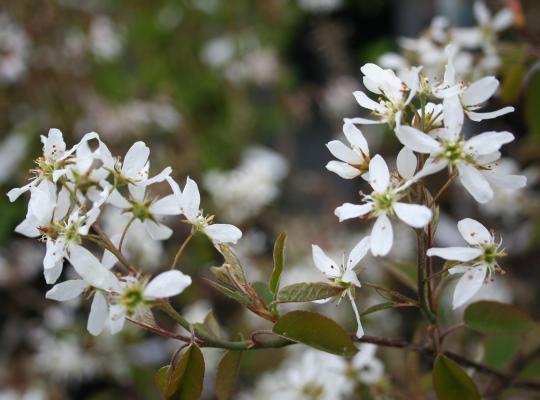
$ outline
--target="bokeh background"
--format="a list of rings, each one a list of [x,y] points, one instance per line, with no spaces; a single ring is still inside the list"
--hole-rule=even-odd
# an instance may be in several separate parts
[[[270,273],[272,244],[280,231],[288,231],[287,265],[283,280],[287,283],[320,278],[310,259],[310,245],[315,242],[336,254],[351,247],[369,226],[355,222],[339,224],[332,209],[355,198],[359,183],[342,180],[323,167],[332,158],[324,144],[339,135],[343,118],[362,115],[351,93],[362,88],[360,66],[398,48],[397,36],[417,37],[436,15],[444,15],[458,27],[474,24],[471,1],[377,0],[232,0],[132,1],[110,0],[2,0],[0,4],[0,192],[23,184],[40,150],[39,136],[53,126],[62,130],[69,146],[88,131],[97,131],[115,154],[123,154],[135,140],[143,140],[150,146],[153,172],[171,164],[176,180],[194,177],[203,189],[203,207],[220,221],[237,224],[245,234],[237,249],[251,280],[265,280]],[[10,202],[0,195],[0,399],[159,399],[153,376],[158,367],[167,364],[178,343],[147,335],[132,326],[116,336],[91,337],[85,330],[88,302],[61,304],[44,299],[46,288],[42,275],[43,245],[12,232],[27,212],[25,201]],[[502,81],[502,93],[489,106],[515,105],[516,113],[483,124],[482,130],[510,130],[518,138],[506,151],[517,162],[507,167],[526,171],[530,185],[519,193],[500,193],[486,207],[480,207],[456,185],[444,199],[437,240],[442,246],[460,243],[454,223],[465,215],[482,220],[502,235],[508,254],[503,267],[508,273],[485,288],[478,296],[514,303],[539,318],[540,199],[536,184],[540,151],[540,75],[534,58],[538,56],[540,4],[532,0],[522,2],[527,30],[511,28],[501,35],[508,44],[496,73]],[[195,284],[174,303],[192,323],[202,320],[210,308],[230,335],[269,327],[212,289],[203,279],[210,278],[209,267],[222,262],[214,249],[202,238],[195,239],[181,262],[182,270],[194,277]],[[409,398],[423,391],[423,360],[398,351],[379,349],[386,368],[380,390],[391,398]],[[383,282],[407,290],[407,278],[416,247],[410,231],[400,225],[391,259],[398,263],[402,275],[379,260],[368,259],[360,278]],[[175,236],[165,243],[153,242],[139,229],[132,229],[125,244],[126,251],[151,273],[170,263],[170,258],[188,232],[184,225],[177,222]],[[373,335],[413,338],[419,317],[415,311],[384,311],[365,318],[366,330]],[[277,369],[288,356],[286,350],[256,352],[245,356],[239,382],[239,392],[250,390],[265,371]],[[384,127],[364,127],[373,154],[397,155],[398,142]],[[319,308],[354,330],[353,312],[345,305]],[[220,351],[205,350],[207,366],[206,398],[212,399],[212,381]],[[457,339],[456,346],[477,358],[482,357],[473,337]],[[367,289],[359,294],[358,305],[364,309],[383,300]],[[111,214],[102,222],[112,234],[123,217]],[[505,1],[486,2],[495,11],[506,5]],[[458,319],[454,314],[445,316],[450,321]]]

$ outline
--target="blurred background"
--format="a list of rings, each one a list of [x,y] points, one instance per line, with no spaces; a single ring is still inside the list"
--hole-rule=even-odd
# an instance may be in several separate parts
[[[271,250],[279,231],[288,231],[287,262],[283,283],[321,279],[311,260],[311,243],[317,243],[340,258],[371,226],[354,222],[339,224],[332,212],[337,205],[354,200],[360,183],[341,179],[323,167],[332,158],[324,144],[340,135],[343,117],[363,116],[351,93],[362,88],[360,67],[390,52],[400,52],[397,37],[418,37],[438,14],[444,16],[456,27],[476,24],[470,1],[364,0],[196,0],[139,2],[115,0],[4,0],[0,2],[0,184],[2,193],[23,184],[42,148],[38,137],[52,127],[62,129],[69,147],[86,132],[97,131],[115,154],[124,154],[134,141],[143,140],[151,147],[151,172],[171,164],[177,181],[194,176],[203,191],[202,207],[219,221],[236,224],[245,234],[237,248],[251,281],[266,280],[272,269]],[[132,326],[116,336],[91,337],[85,330],[89,303],[57,303],[43,298],[47,288],[42,275],[43,245],[12,232],[26,214],[26,201],[9,202],[5,194],[0,200],[0,399],[158,399],[153,373],[167,363],[179,344],[146,334]],[[528,188],[519,192],[498,192],[495,199],[482,209],[456,184],[443,200],[437,241],[440,246],[461,243],[454,223],[465,215],[480,220],[500,233],[510,256],[503,262],[507,275],[486,286],[478,296],[515,303],[539,318],[540,200],[537,185],[540,142],[540,76],[538,71],[540,3],[531,0],[521,2],[525,20],[501,33],[500,62],[491,69],[502,81],[501,93],[488,108],[512,104],[517,112],[495,120],[465,127],[471,132],[509,129],[518,139],[505,150],[516,162],[507,161],[508,170],[522,170],[530,178]],[[195,239],[180,264],[196,283],[174,303],[191,322],[200,322],[211,308],[228,334],[268,328],[267,324],[212,289],[203,279],[210,277],[209,267],[220,264],[221,258],[203,237]],[[423,377],[423,360],[400,351],[380,349],[377,354],[385,363],[372,398],[413,398],[429,384]],[[367,259],[359,279],[382,282],[407,290],[407,280],[415,253],[413,232],[398,225],[391,269],[385,261]],[[151,241],[135,224],[124,245],[127,254],[152,273],[167,265],[188,231],[178,222],[172,239],[164,243]],[[258,382],[291,357],[288,350],[252,352],[244,358],[238,388],[244,398],[263,399],[255,393]],[[364,318],[369,335],[414,338],[418,312],[387,310]],[[396,155],[400,145],[383,125],[362,127],[373,154]],[[348,304],[316,307],[354,330],[354,319]],[[205,350],[207,369],[206,399],[214,398],[212,381],[220,351]],[[465,337],[454,344],[475,358],[483,357],[474,337]],[[361,310],[384,300],[372,291],[363,290],[357,296]],[[520,1],[487,1],[493,13],[507,5],[519,11]],[[123,216],[111,214],[102,223],[112,235]],[[459,317],[445,308],[449,325]]]

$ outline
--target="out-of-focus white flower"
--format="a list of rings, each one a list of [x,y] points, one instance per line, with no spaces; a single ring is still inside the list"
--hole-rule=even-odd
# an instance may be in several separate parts
[[[176,204],[180,207],[182,213],[186,218],[188,223],[190,223],[195,231],[200,231],[210,238],[214,244],[230,243],[234,244],[242,237],[242,233],[236,226],[229,224],[212,224],[214,216],[205,216],[200,208],[200,194],[196,182],[188,177],[185,185],[183,191],[181,190],[176,182],[170,178],[167,178],[173,190]]]
[[[232,60],[235,52],[235,45],[233,39],[228,36],[223,36],[212,39],[205,44],[200,55],[202,61],[209,66],[215,68],[222,67]]]
[[[273,83],[277,80],[279,72],[279,61],[274,49],[268,48],[259,48],[247,53],[242,59],[234,62],[226,68],[225,73],[228,79],[234,82],[239,82],[246,81],[253,82],[259,85],[268,85]]]
[[[14,390],[8,389],[0,390],[0,400],[46,400],[47,396],[44,390],[37,388],[32,388],[22,392],[19,390],[12,389]]]
[[[365,334],[361,324],[360,317],[354,298],[355,287],[361,288],[361,284],[354,270],[370,249],[370,238],[369,236],[362,239],[351,251],[345,263],[345,255],[343,255],[343,261],[340,265],[326,255],[326,254],[318,245],[312,245],[312,253],[315,266],[336,285],[347,285],[347,289],[342,292],[338,299],[339,302],[346,295],[348,296],[354,311],[357,322],[357,327],[356,336],[360,338]],[[325,302],[331,300],[331,298],[322,300],[316,302]]]
[[[498,263],[498,258],[505,255],[504,251],[499,249],[502,243],[496,243],[492,234],[479,222],[469,218],[458,221],[458,228],[462,236],[471,247],[460,247],[430,248],[427,252],[427,256],[437,256],[457,263],[448,270],[452,274],[463,274],[456,286],[453,297],[453,308],[460,307],[470,299],[480,288],[486,280],[490,280],[495,272],[503,272]]]
[[[0,144],[0,184],[1,184],[8,180],[17,169],[20,162],[25,156],[27,148],[27,141],[23,135],[18,133],[13,133],[6,137]]]
[[[298,4],[300,8],[307,12],[316,13],[328,13],[334,11],[342,6],[343,0],[298,0]]]
[[[214,203],[222,216],[234,223],[240,223],[259,214],[264,207],[275,199],[279,194],[279,184],[285,177],[288,171],[287,161],[280,155],[268,149],[261,147],[250,147],[244,152],[241,162],[235,169],[221,172],[211,171],[206,174],[203,181],[205,189],[211,194]]]
[[[377,383],[383,377],[384,371],[384,365],[381,360],[376,357],[377,346],[370,343],[365,343],[360,345],[359,352],[351,359],[350,366],[354,375],[356,380],[367,385],[371,385]]]
[[[122,42],[112,20],[106,16],[98,16],[92,20],[89,33],[90,47],[93,53],[98,59],[106,61],[112,60],[119,56],[122,50]]]
[[[377,218],[371,232],[371,251],[374,256],[386,256],[393,246],[393,232],[389,216],[396,216],[408,225],[415,228],[421,228],[427,225],[431,219],[433,213],[427,206],[404,203],[399,201],[405,194],[405,189],[407,189],[412,181],[408,181],[398,186],[392,184],[389,170],[387,164],[379,154],[371,159],[369,166],[369,182],[373,189],[372,194],[363,196],[365,203],[361,205],[346,203],[336,209],[335,213],[341,221],[353,218],[368,216]],[[416,162],[413,167],[416,168]]]
[[[339,140],[334,140],[326,144],[330,151],[339,161],[330,161],[326,166],[327,169],[335,173],[345,179],[351,179],[367,173],[369,166],[369,149],[368,144],[360,129],[356,128],[351,122],[345,122],[343,126],[343,132],[349,143],[349,147]]]
[[[359,87],[359,82],[354,77],[343,75],[331,80],[325,85],[321,101],[321,105],[324,111],[326,111],[332,118],[339,118],[343,115],[354,111],[355,101],[351,96],[350,89],[352,87]]]
[[[26,31],[7,14],[2,13],[0,16],[0,83],[11,83],[15,82],[21,78],[25,72],[27,68],[28,59],[30,54],[30,41]]]

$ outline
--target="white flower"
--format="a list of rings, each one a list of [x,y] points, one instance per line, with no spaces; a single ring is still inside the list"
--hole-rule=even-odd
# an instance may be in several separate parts
[[[444,114],[445,128],[436,131],[437,139],[411,126],[401,126],[396,131],[396,135],[400,142],[413,151],[430,155],[422,170],[415,175],[416,179],[435,173],[447,167],[457,170],[462,184],[473,197],[480,203],[485,203],[493,197],[492,185],[503,188],[519,188],[526,185],[526,177],[518,175],[504,175],[493,169],[493,163],[500,158],[499,149],[505,144],[514,140],[514,136],[509,132],[485,132],[475,136],[465,142],[460,133],[463,122],[463,112],[460,107],[445,102]]]
[[[377,349],[376,345],[369,343],[365,343],[360,346],[359,351],[351,360],[351,365],[353,370],[356,375],[356,379],[362,383],[368,385],[376,384],[382,378],[384,371],[384,365],[375,355]]]
[[[21,78],[27,69],[27,64],[30,53],[30,41],[28,35],[21,25],[12,20],[12,18],[8,15],[3,12],[0,16],[0,82],[11,83],[15,82]]]
[[[493,76],[486,76],[468,85],[457,82],[456,71],[454,65],[454,58],[458,50],[457,46],[450,44],[445,50],[448,56],[448,60],[445,71],[443,83],[439,85],[439,88],[434,90],[434,94],[441,97],[451,98],[447,100],[460,104],[463,109],[469,118],[474,121],[481,121],[485,119],[492,119],[514,111],[513,107],[508,106],[498,110],[489,112],[477,112],[487,100],[489,100],[497,90],[500,82]],[[457,91],[453,89],[461,88]]]
[[[179,215],[181,211],[174,193],[157,200],[148,198],[146,194],[146,182],[143,186],[136,186],[128,183],[128,190],[130,195],[129,199],[124,198],[117,190],[113,191],[107,200],[108,203],[120,209],[132,219],[137,219],[141,221],[150,237],[155,240],[167,240],[174,231],[160,222],[162,216]]]
[[[481,287],[485,281],[491,279],[494,272],[503,272],[496,259],[505,255],[504,251],[499,249],[502,243],[496,243],[492,234],[480,223],[470,218],[466,218],[458,222],[458,228],[461,235],[470,246],[464,247],[430,248],[427,252],[427,256],[437,256],[447,260],[456,261],[455,265],[448,270],[452,274],[463,274],[456,286],[453,297],[453,309],[459,307],[468,301]]]
[[[205,216],[200,208],[200,194],[196,182],[187,177],[183,192],[172,178],[167,179],[173,190],[176,202],[180,207],[183,214],[196,231],[202,232],[211,239],[214,244],[229,243],[235,244],[242,237],[242,233],[236,226],[229,224],[212,224],[214,216]]]
[[[365,203],[360,205],[346,203],[336,209],[335,213],[341,221],[353,218],[367,216],[377,218],[371,233],[371,251],[374,256],[383,256],[388,254],[393,244],[393,231],[389,216],[396,216],[408,225],[414,228],[421,228],[427,225],[431,219],[432,213],[428,207],[421,205],[403,203],[399,201],[404,195],[405,189],[409,187],[412,181],[407,181],[399,186],[391,184],[389,169],[385,161],[380,155],[376,155],[369,163],[369,182],[373,189],[372,194],[363,196]],[[410,171],[409,167],[401,169]]]
[[[370,238],[369,236],[362,239],[351,251],[346,262],[344,254],[342,264],[340,265],[330,258],[326,254],[318,245],[312,245],[312,249],[313,259],[316,267],[336,285],[341,285],[345,284],[347,287],[339,297],[339,302],[346,295],[348,296],[354,311],[357,322],[357,329],[356,336],[360,338],[364,335],[359,313],[354,300],[354,287],[360,288],[361,285],[354,270],[358,264],[365,256],[369,250],[370,246]],[[318,302],[325,302],[331,299],[326,299]]]
[[[360,129],[349,122],[343,124],[343,132],[349,143],[349,147],[339,140],[334,140],[326,144],[330,151],[339,161],[331,161],[325,166],[328,170],[333,172],[345,179],[351,179],[367,172],[369,161],[369,149],[368,144]]]
[[[373,124],[388,123],[392,125],[400,125],[402,111],[410,102],[418,90],[419,86],[419,74],[420,68],[413,67],[404,74],[403,79],[398,78],[392,70],[384,69],[372,63],[367,63],[360,69],[364,75],[363,82],[365,87],[372,93],[379,95],[378,101],[374,101],[361,91],[356,91],[353,94],[360,106],[369,110],[379,119],[373,120],[362,118],[354,118],[344,120],[347,122],[362,124]]]

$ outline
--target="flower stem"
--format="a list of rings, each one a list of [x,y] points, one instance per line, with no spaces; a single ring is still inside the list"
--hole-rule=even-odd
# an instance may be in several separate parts
[[[175,269],[183,252],[187,245],[190,241],[194,235],[193,236],[193,232],[191,232],[186,238],[183,242],[181,246],[177,252],[174,258],[173,262],[171,266],[171,269]]]

